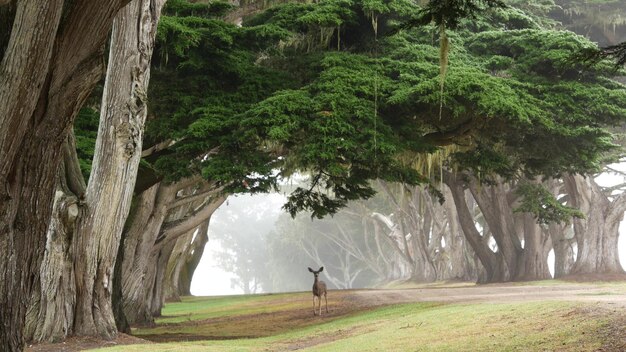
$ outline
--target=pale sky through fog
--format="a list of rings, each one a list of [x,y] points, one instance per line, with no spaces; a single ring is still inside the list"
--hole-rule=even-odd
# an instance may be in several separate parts
[[[191,287],[191,293],[196,296],[209,296],[243,294],[243,290],[231,288],[231,279],[233,275],[218,268],[215,259],[215,254],[221,250],[220,242],[211,237],[211,228],[209,228],[209,241],[206,246],[204,254],[194,275]],[[215,213],[212,217],[212,221],[220,221],[220,217],[226,216],[226,212],[229,206],[234,206],[241,202],[249,201],[251,199],[258,199],[259,202],[267,202],[268,206],[279,208],[284,204],[286,198],[280,194],[272,193],[274,194],[242,195],[234,197],[229,197],[228,202],[224,203]],[[626,269],[626,222],[622,221],[620,228],[619,248],[621,265]],[[626,181],[623,176],[618,176],[605,173],[595,179],[601,186],[610,186]],[[626,163],[612,165],[612,167],[621,171],[626,171]],[[551,251],[548,261],[552,273],[553,272],[554,258]],[[307,291],[309,287],[302,287],[302,291]],[[302,273],[306,276],[306,271]],[[257,234],[260,236],[264,234]]]
[[[231,280],[235,276],[225,271],[218,267],[215,259],[216,255],[222,248],[220,243],[212,237],[211,227],[209,225],[209,241],[206,246],[201,260],[194,275],[191,286],[191,293],[196,296],[211,296],[226,295],[243,294],[243,290],[239,288],[231,288]],[[227,211],[229,207],[234,207],[246,202],[250,203],[250,199],[254,199],[264,203],[276,209],[280,209],[287,199],[282,194],[274,193],[268,194],[246,195],[231,196],[211,217],[211,221],[224,221],[221,219],[227,215]],[[259,236],[265,235],[260,233]]]

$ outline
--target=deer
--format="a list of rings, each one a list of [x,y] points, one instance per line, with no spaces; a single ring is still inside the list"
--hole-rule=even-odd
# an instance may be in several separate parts
[[[319,273],[323,271],[324,267],[322,266],[316,271],[309,267],[308,268],[309,271],[314,274],[314,282],[312,290],[313,296],[313,306],[314,316],[317,315],[316,311],[315,302],[315,298],[318,297],[319,307],[319,315],[321,316],[322,313],[321,308],[321,298],[323,294],[325,301],[326,313],[328,313],[327,298],[327,287],[325,282],[319,280]]]

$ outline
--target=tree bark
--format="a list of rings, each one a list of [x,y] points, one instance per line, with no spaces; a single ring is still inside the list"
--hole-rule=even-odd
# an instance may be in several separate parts
[[[176,241],[171,255],[166,267],[163,287],[165,300],[168,301],[173,301],[177,302],[180,301],[179,290],[179,277],[190,250],[195,231],[200,229],[196,229],[187,233],[188,234],[182,236]]]
[[[522,260],[521,256],[523,251],[519,236],[516,230],[513,212],[507,200],[507,192],[504,185],[500,183],[493,186],[489,186],[479,185],[476,179],[470,176],[468,187],[477,203],[485,220],[488,224],[493,237],[498,245],[498,252],[502,253],[509,279],[514,279],[518,274]]]
[[[111,339],[117,332],[111,302],[113,270],[123,227],[129,212],[142,149],[143,130],[147,111],[147,93],[150,71],[150,65],[158,21],[164,0],[135,0],[120,10],[114,21],[109,62],[102,101],[100,123],[93,164],[85,201],[86,209],[79,220],[74,248],[76,257],[74,262],[77,290],[75,333],[79,335],[96,335]]]
[[[164,272],[166,268],[157,268],[162,248],[177,240],[181,236],[199,226],[202,222],[207,220],[226,198],[219,195],[220,189],[215,189],[217,195],[208,193],[205,198],[199,200],[195,203],[188,203],[183,206],[172,209],[170,205],[176,202],[176,196],[180,191],[191,187],[195,190],[202,189],[195,186],[202,180],[198,177],[193,177],[170,185],[157,184],[147,191],[142,193],[138,199],[139,205],[130,225],[124,235],[124,261],[122,265],[122,303],[124,312],[130,324],[138,324],[149,325],[153,323],[153,309],[155,280],[159,274],[158,270]]]
[[[444,180],[450,190],[458,213],[460,224],[466,239],[478,257],[485,271],[483,276],[479,276],[478,283],[488,283],[505,281],[509,278],[504,267],[504,261],[501,252],[493,252],[489,247],[487,241],[484,241],[482,236],[477,229],[472,215],[467,204],[463,182],[456,173],[444,172]]]
[[[131,325],[140,322],[151,322],[151,317],[145,301],[145,287],[150,286],[144,282],[149,280],[147,273],[151,250],[162,223],[167,215],[167,204],[175,198],[176,189],[158,184],[153,186],[139,196],[137,200],[137,209],[128,228],[123,235],[124,257],[122,265],[122,303],[124,314]]]
[[[521,263],[517,274],[514,279],[520,281],[527,281],[547,279],[551,278],[548,266],[547,259],[549,251],[552,247],[550,237],[546,236],[544,232],[536,221],[533,215],[528,213],[517,215],[523,226],[524,246],[521,258]]]
[[[574,249],[576,242],[571,224],[564,225],[558,224],[549,224],[548,229],[553,247],[555,259],[554,274],[554,278],[560,278],[570,274],[575,262]]]
[[[444,238],[446,245],[442,250],[448,260],[449,268],[439,279],[446,280],[477,281],[481,269],[480,262],[469,244],[465,239],[460,222],[459,217],[450,189],[446,184],[441,184],[442,192],[446,200],[443,205],[447,222],[447,229],[444,234]]]
[[[468,184],[471,192],[479,206],[484,218],[488,225],[506,264],[509,279],[518,281],[542,280],[551,278],[547,264],[549,238],[539,226],[530,213],[519,214],[514,212],[515,192],[515,186],[500,181],[491,186],[480,185],[474,177],[470,176],[470,180]],[[522,238],[525,242],[522,247]]]
[[[154,281],[151,290],[150,301],[149,299],[151,317],[161,317],[161,310],[165,302],[164,295],[164,283],[166,268],[175,245],[176,241],[169,241],[161,247],[156,257]]]
[[[205,245],[208,241],[208,228],[210,220],[205,221],[198,228],[191,231],[177,240],[171,258],[167,265],[166,276],[164,284],[165,296],[166,301],[180,301],[180,296],[190,295],[190,287],[194,272],[203,254]]]
[[[395,226],[390,228],[393,237],[400,242],[400,245],[394,244],[393,248],[400,251],[402,256],[410,266],[411,274],[411,279],[418,282],[431,282],[437,279],[437,274],[428,250],[429,246],[431,227],[432,222],[431,215],[424,211],[419,211],[428,206],[428,200],[424,200],[423,190],[417,188],[411,192],[412,197],[407,197],[407,191],[404,185],[399,185],[399,189],[396,192],[392,191],[387,183],[381,181],[380,184],[390,202],[395,208]]]
[[[58,174],[57,183],[57,190],[51,220],[47,234],[46,250],[40,270],[40,285],[34,288],[26,322],[25,336],[27,341],[56,341],[62,339],[73,332],[74,310],[76,295],[76,287],[72,267],[73,254],[72,245],[76,230],[76,224],[82,205],[81,200],[86,188],[79,166],[73,134],[70,135],[63,149],[64,155]]]
[[[114,15],[123,5],[123,0],[99,1],[75,1],[67,9],[61,26],[61,14],[65,3],[60,0],[23,0],[17,2],[16,14],[9,42],[0,65],[0,131],[0,204],[0,319],[0,351],[19,351],[24,345],[24,329],[26,307],[33,294],[33,288],[39,285],[39,271],[43,256],[55,196],[56,176],[61,158],[61,150],[77,112],[101,76],[103,64],[103,45],[109,32]]]
[[[626,195],[622,194],[614,197],[612,201],[605,195],[593,178],[576,175],[566,175],[564,178],[567,191],[571,199],[572,205],[582,211],[586,215],[584,219],[574,219],[573,223],[577,241],[577,259],[571,272],[573,274],[621,274],[625,273],[619,262],[618,240],[619,236],[619,225],[623,217],[626,206]]]
[[[554,252],[555,263],[554,266],[554,278],[560,278],[569,275],[575,262],[575,255],[574,250],[576,243],[575,235],[572,223],[550,223],[545,230],[549,236]],[[550,179],[545,184],[555,198],[560,198],[561,201],[568,201],[570,197],[563,197],[559,195],[566,194],[564,180]]]
[[[208,233],[209,222],[207,222],[206,226],[201,224],[200,231],[192,244],[192,253],[188,256],[186,261],[179,276],[178,285],[178,296],[190,296],[191,294],[190,288],[194,273],[204,253],[206,245],[209,240]]]

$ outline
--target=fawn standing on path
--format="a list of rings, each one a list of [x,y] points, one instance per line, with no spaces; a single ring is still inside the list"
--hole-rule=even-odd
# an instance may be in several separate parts
[[[322,294],[325,299],[326,313],[328,313],[327,300],[327,290],[325,282],[318,280],[319,273],[323,271],[323,266],[317,271],[315,271],[309,267],[308,270],[314,274],[314,282],[312,290],[313,296],[313,303],[314,315],[316,315],[315,298],[318,297],[319,307],[319,314],[321,317],[321,300]]]

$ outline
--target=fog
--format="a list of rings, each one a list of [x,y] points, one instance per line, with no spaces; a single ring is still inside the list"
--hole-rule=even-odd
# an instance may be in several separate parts
[[[322,277],[328,281],[328,274],[340,276],[331,264],[319,263],[312,259],[313,254],[311,249],[292,252],[284,250],[298,241],[314,241],[316,236],[323,239],[322,229],[335,220],[342,220],[341,215],[321,221],[306,219],[292,220],[281,208],[286,200],[285,195],[274,193],[270,194],[244,195],[232,196],[213,214],[209,231],[209,240],[202,259],[193,278],[191,289],[192,295],[227,295],[249,293],[300,291],[309,290],[313,277],[307,272],[307,266],[327,265]],[[626,269],[626,223],[622,221],[620,228],[619,248],[621,265]],[[361,280],[355,280],[352,287],[361,287],[374,286],[377,281],[371,274],[360,272]],[[610,186],[623,181],[621,177],[606,174],[596,179],[602,186]],[[304,239],[298,239],[298,236],[288,234],[311,230],[302,228],[311,225],[314,232]],[[267,248],[270,242],[276,247],[276,236],[287,240],[276,248]],[[554,256],[552,252],[548,258],[551,273],[554,274]],[[330,282],[330,286],[338,287],[339,279]],[[248,287],[244,289],[242,281],[248,281]],[[254,275],[258,279],[249,279]],[[226,240],[230,245],[223,245]],[[342,249],[336,246],[338,251]]]

